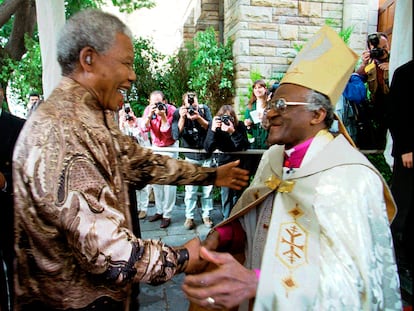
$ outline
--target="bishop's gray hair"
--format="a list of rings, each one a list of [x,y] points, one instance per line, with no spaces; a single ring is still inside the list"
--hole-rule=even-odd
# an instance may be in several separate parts
[[[57,60],[61,67],[63,76],[66,76],[73,72],[79,60],[80,51],[87,46],[91,47],[99,53],[104,53],[112,47],[117,33],[123,33],[133,40],[132,32],[119,18],[113,15],[97,9],[87,9],[77,13],[70,18],[63,27],[58,40],[57,47]]]
[[[314,90],[310,90],[310,92],[306,100],[306,101],[310,104],[306,106],[309,111],[316,111],[320,109],[320,108],[324,108],[326,111],[326,116],[324,121],[328,129],[329,128],[330,128],[334,120],[334,107],[333,107],[329,98],[323,94],[318,92]]]

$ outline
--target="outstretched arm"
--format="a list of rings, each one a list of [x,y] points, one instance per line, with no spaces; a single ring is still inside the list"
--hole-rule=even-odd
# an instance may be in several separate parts
[[[217,172],[215,183],[213,183],[217,186],[222,186],[231,188],[237,190],[239,190],[248,185],[249,176],[248,171],[240,168],[238,166],[240,163],[240,159],[220,166],[217,169],[216,174]]]

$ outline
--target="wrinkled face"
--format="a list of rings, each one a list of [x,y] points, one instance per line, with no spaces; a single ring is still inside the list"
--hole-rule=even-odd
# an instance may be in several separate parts
[[[131,87],[131,83],[136,79],[136,75],[133,69],[134,55],[133,46],[129,37],[124,34],[117,34],[114,44],[110,49],[103,54],[96,53],[96,57],[94,57],[93,76],[94,81],[90,91],[95,94],[98,100],[102,105],[104,109],[108,109],[116,111],[118,110],[120,105],[123,101],[123,94]]]
[[[279,144],[280,145],[285,145],[288,149],[305,141],[313,136],[312,122],[315,113],[307,109],[306,100],[309,91],[310,90],[304,87],[292,84],[281,84],[277,90],[272,100],[272,103],[282,98],[286,101],[286,108],[283,110],[276,109],[274,105],[267,111],[264,117],[263,124],[268,131],[268,141],[269,145]]]

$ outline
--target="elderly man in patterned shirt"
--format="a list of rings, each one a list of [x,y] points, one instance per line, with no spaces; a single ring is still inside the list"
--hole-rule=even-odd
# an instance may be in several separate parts
[[[99,10],[86,10],[76,14],[64,26],[58,44],[58,59],[63,75],[61,82],[25,125],[17,142],[14,156],[15,196],[15,274],[16,310],[127,310],[132,285],[141,282],[159,284],[172,278],[176,273],[193,271],[198,258],[199,239],[193,239],[181,247],[173,248],[158,240],[142,240],[133,235],[128,195],[128,186],[143,187],[147,184],[213,184],[239,189],[247,184],[248,172],[237,167],[237,162],[217,168],[204,168],[166,156],[154,154],[151,150],[142,148],[134,139],[121,133],[114,118],[123,98],[122,93],[130,88],[136,77],[133,67],[134,55],[131,32],[117,17]]]

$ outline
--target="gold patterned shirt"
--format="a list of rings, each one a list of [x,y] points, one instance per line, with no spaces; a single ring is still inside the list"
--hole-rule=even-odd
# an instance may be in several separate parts
[[[147,184],[212,184],[215,178],[215,169],[195,166],[187,162],[156,154],[136,143],[132,138],[121,133],[115,121],[113,111],[104,110],[88,91],[76,82],[65,77],[49,97],[26,122],[16,145],[14,156],[15,212],[15,236],[16,264],[15,282],[17,311],[22,303],[29,303],[36,300],[53,308],[82,308],[100,297],[106,296],[119,301],[126,301],[133,282],[144,282],[158,284],[164,282],[183,270],[178,261],[181,253],[158,240],[141,240],[134,236],[129,208],[128,185],[143,187]]]

